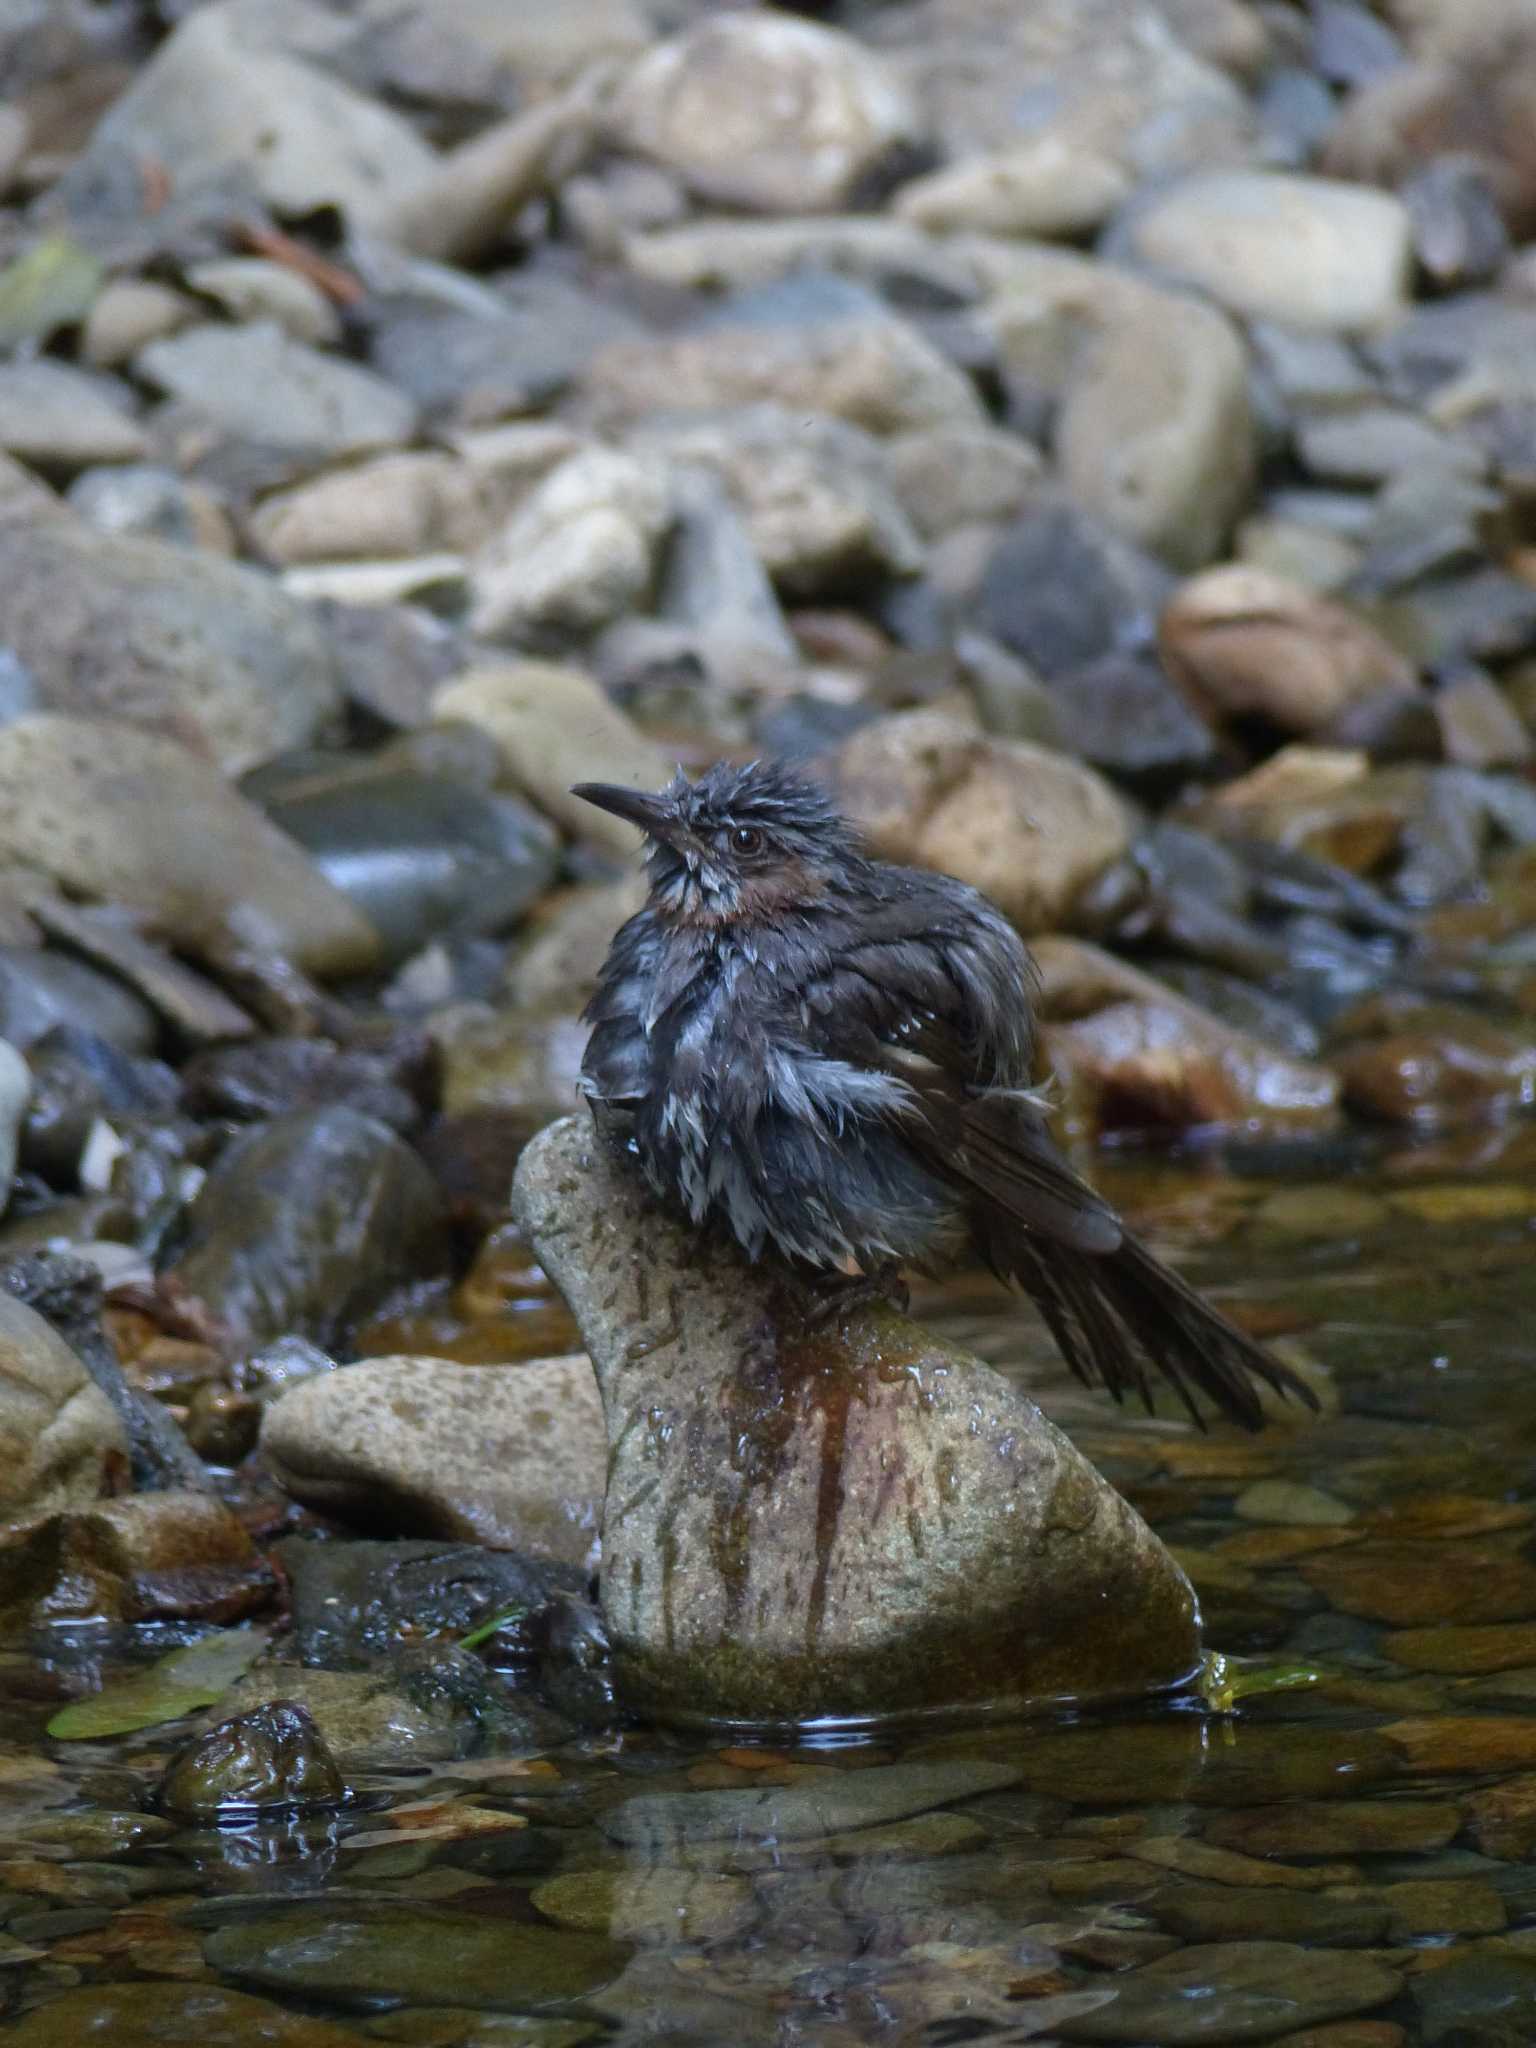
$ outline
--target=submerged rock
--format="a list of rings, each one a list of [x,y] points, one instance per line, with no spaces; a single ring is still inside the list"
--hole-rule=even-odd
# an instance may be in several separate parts
[[[272,1577],[257,1557],[250,1538],[231,1510],[202,1493],[166,1491],[128,1496],[57,1514],[9,1536],[0,1546],[0,1626],[15,1632],[65,1622],[137,1622],[176,1616],[226,1622],[240,1619],[268,1601],[273,1589]]]
[[[664,1719],[778,1722],[1061,1698],[1115,1698],[1178,1685],[1199,1657],[1198,1616],[1189,1585],[1144,1524],[1029,1401],[987,1367],[888,1309],[854,1309],[820,1332],[805,1334],[802,1292],[774,1268],[751,1268],[734,1248],[701,1245],[649,1203],[628,1170],[605,1151],[585,1118],[569,1118],[541,1135],[522,1157],[514,1188],[514,1212],[582,1324],[602,1390],[610,1445],[602,1592],[621,1684],[631,1702]]]
[[[179,1751],[168,1764],[155,1791],[155,1803],[165,1812],[191,1819],[250,1817],[277,1809],[311,1811],[340,1805],[346,1796],[345,1782],[311,1715],[302,1707],[288,1701],[275,1701],[250,1713],[229,1718]]]
[[[446,1259],[445,1210],[439,1190],[417,1155],[383,1124],[348,1107],[284,1114],[234,1142],[213,1170],[188,1214],[188,1243],[168,1270],[180,1290],[202,1301],[232,1338],[249,1344],[297,1331],[324,1345],[394,1290],[439,1271]]]
[[[258,2048],[365,2048],[364,2037],[345,2026],[293,2012],[268,2001],[207,1982],[179,1982],[158,1977],[143,1981],[92,1985],[66,1990],[61,1996],[28,2012],[16,2023],[11,2036],[18,2048],[74,2048],[91,2039],[112,2042],[112,2048]]]

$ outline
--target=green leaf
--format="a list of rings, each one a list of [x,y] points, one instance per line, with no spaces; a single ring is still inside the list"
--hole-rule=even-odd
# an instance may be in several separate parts
[[[1209,1652],[1195,1687],[1212,1712],[1233,1712],[1242,1700],[1282,1691],[1306,1688],[1319,1682],[1323,1674],[1315,1668],[1297,1663],[1273,1663],[1229,1657],[1217,1652]]]
[[[94,1740],[168,1722],[216,1703],[244,1675],[267,1645],[269,1630],[244,1628],[214,1631],[190,1645],[172,1651],[147,1668],[106,1686],[99,1694],[61,1709],[47,1723],[47,1735],[59,1740]]]
[[[487,1641],[502,1628],[520,1619],[530,1611],[525,1603],[506,1608],[461,1638],[458,1647],[472,1650]]]
[[[85,318],[102,285],[102,265],[85,250],[65,236],[49,236],[0,270],[0,349],[9,349],[25,342],[44,344],[56,330]]]

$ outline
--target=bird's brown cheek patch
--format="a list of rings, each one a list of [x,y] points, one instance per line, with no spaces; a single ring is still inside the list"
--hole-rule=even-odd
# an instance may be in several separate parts
[[[799,859],[790,859],[761,874],[747,876],[741,883],[736,917],[775,919],[818,900],[826,893],[826,878],[810,869]]]

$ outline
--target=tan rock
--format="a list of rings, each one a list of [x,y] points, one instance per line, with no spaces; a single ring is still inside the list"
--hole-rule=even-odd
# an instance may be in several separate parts
[[[83,360],[96,368],[116,368],[128,362],[142,348],[204,317],[204,310],[195,299],[169,286],[148,279],[124,278],[109,281],[93,303],[82,330],[80,352]]]
[[[286,1491],[322,1512],[404,1534],[461,1539],[586,1565],[598,1535],[606,1454],[597,1388],[588,1359],[581,1355],[506,1366],[466,1366],[432,1357],[378,1357],[299,1383],[265,1411],[260,1454]]]
[[[918,178],[903,187],[893,206],[897,216],[931,232],[974,232],[1049,239],[1087,234],[1101,225],[1133,188],[1124,166],[1113,156],[1069,148],[1061,139],[1047,136],[983,155],[964,158]]]
[[[1045,465],[1038,451],[1021,436],[988,426],[938,427],[897,437],[888,444],[889,474],[898,498],[919,533],[929,540],[968,525],[1006,520],[1019,510],[1045,474]]]
[[[1167,670],[1199,710],[1211,717],[1258,716],[1289,732],[1317,733],[1352,706],[1381,694],[1411,695],[1417,687],[1413,669],[1377,631],[1344,606],[1261,569],[1226,564],[1185,583],[1166,608],[1159,624],[1159,644]]]
[[[111,722],[36,713],[0,729],[0,857],[15,859],[49,874],[71,891],[122,903],[145,914],[165,935],[191,952],[220,952],[235,944],[281,953],[309,972],[336,975],[366,970],[378,953],[378,938],[362,915],[322,877],[296,843],[273,826],[215,770],[170,740]]]
[[[442,686],[434,697],[433,714],[438,721],[462,720],[489,733],[501,750],[505,778],[571,832],[604,846],[620,857],[633,855],[641,844],[637,830],[569,795],[570,785],[581,780],[624,782],[640,788],[657,789],[670,779],[675,764],[616,707],[594,680],[578,669],[536,661],[510,661],[505,664],[474,669]]]
[[[1082,890],[1127,849],[1129,832],[1127,811],[1107,781],[1071,758],[1029,743],[991,738],[942,713],[922,711],[883,720],[856,733],[837,757],[837,784],[844,805],[878,856],[948,872],[982,890],[1025,932],[1049,929],[1065,921]]]
[[[122,1424],[105,1396],[90,1378],[78,1356],[39,1314],[7,1294],[0,1293],[0,1521],[16,1522],[91,1503],[99,1497],[112,1473],[127,1474],[128,1446]]]
[[[1190,1586],[1146,1526],[1009,1381],[890,1311],[858,1309],[809,1341],[796,1333],[796,1283],[769,1266],[750,1267],[736,1248],[702,1243],[647,1202],[633,1173],[601,1146],[586,1115],[550,1127],[521,1156],[513,1211],[582,1326],[602,1389],[610,1452],[602,1582],[605,1617],[627,1695],[649,1712],[684,1722],[711,1715],[755,1722],[1046,1698],[1120,1696],[1179,1682],[1198,1655],[1195,1610]],[[688,1794],[682,1807],[700,1816],[728,1794]]]
[[[0,1545],[0,1616],[12,1630],[105,1619],[126,1623],[182,1615],[224,1621],[240,1618],[271,1598],[272,1576],[258,1561],[249,1534],[227,1506],[204,1493],[164,1491],[132,1495],[66,1510],[25,1526]]]

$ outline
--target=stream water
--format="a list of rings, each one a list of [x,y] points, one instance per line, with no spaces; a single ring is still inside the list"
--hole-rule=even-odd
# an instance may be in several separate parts
[[[1295,2048],[1513,2048],[1536,2038],[1536,1134],[1517,1127],[1388,1152],[1354,1149],[1099,1162],[1100,1183],[1245,1324],[1321,1367],[1327,1413],[1249,1437],[1115,1410],[1071,1385],[1000,1295],[976,1283],[918,1300],[917,1310],[1027,1383],[1176,1550],[1200,1593],[1215,1666],[1204,1697],[1120,1713],[818,1748],[732,1749],[641,1727],[600,1730],[535,1756],[523,1745],[359,1779],[355,1806],[304,1824],[221,1831],[144,1817],[143,1801],[182,1724],[105,1743],[50,1743],[47,1716],[156,1643],[58,1642],[4,1657],[0,1735],[0,2042],[332,2048],[376,2040],[433,2048],[576,2048],[576,2043],[949,2044],[966,2042],[1293,2043]]]

